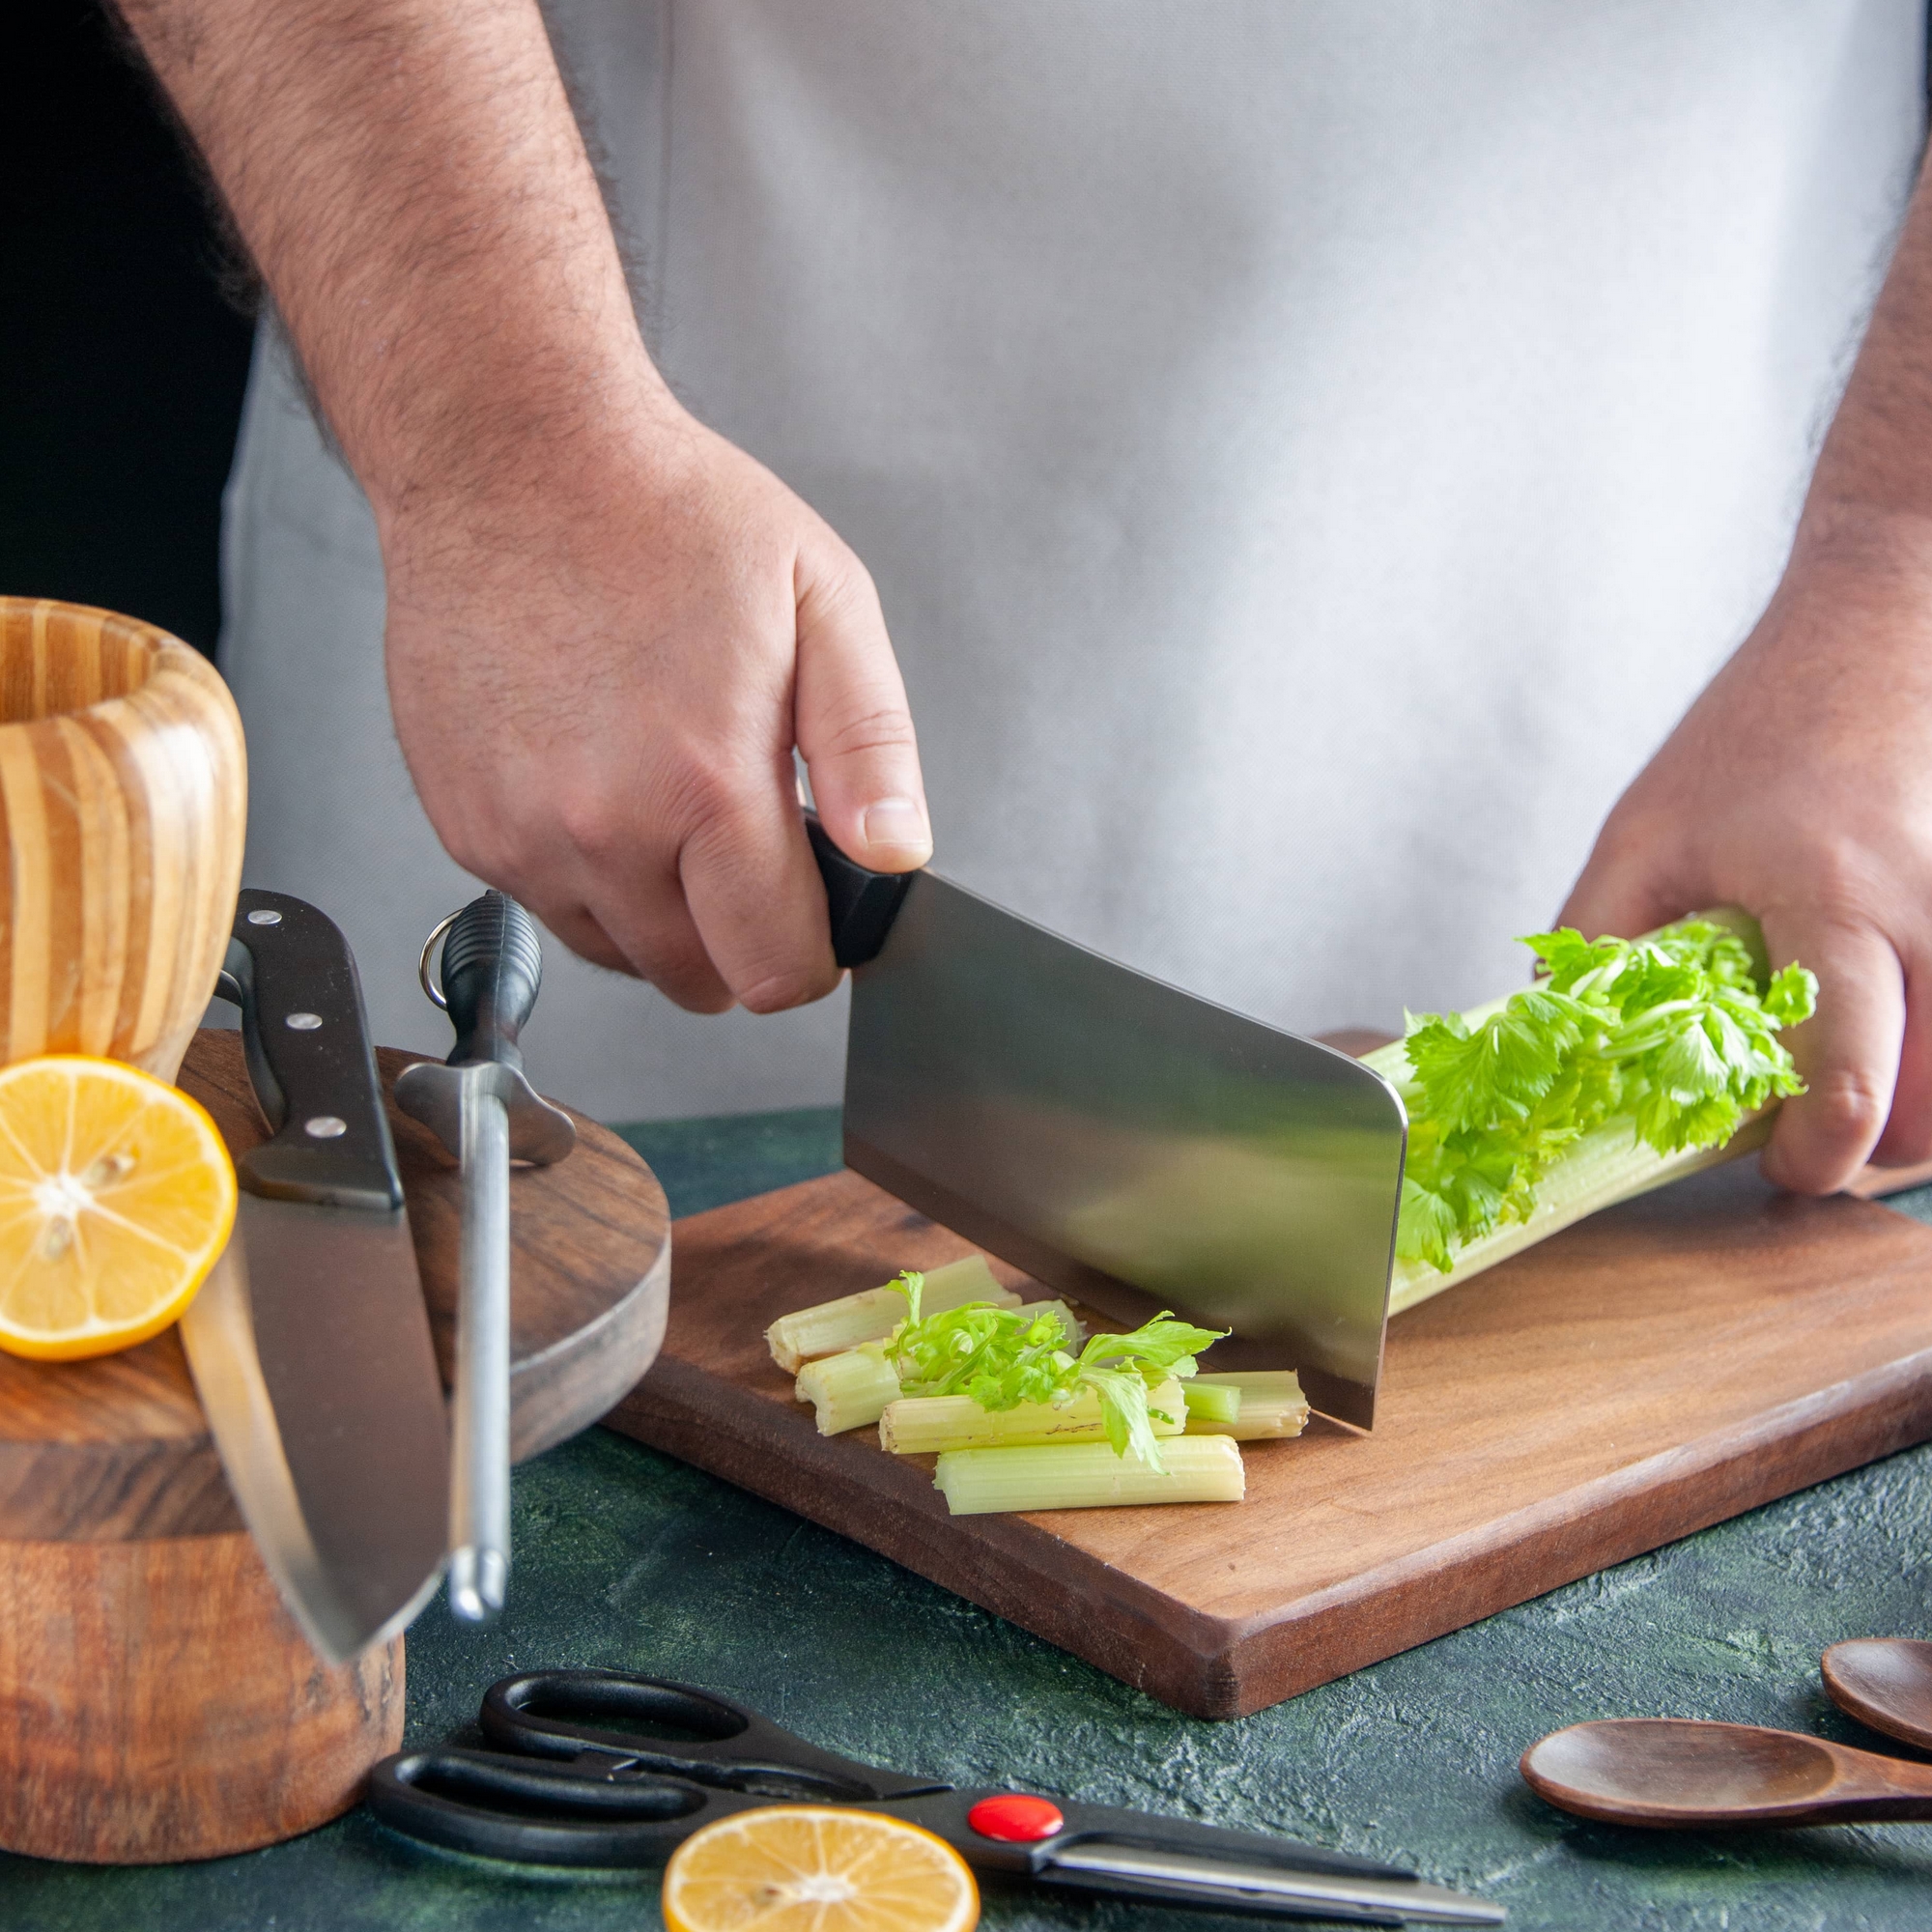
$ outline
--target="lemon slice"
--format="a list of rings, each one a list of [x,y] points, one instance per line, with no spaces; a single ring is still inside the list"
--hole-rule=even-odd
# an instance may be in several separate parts
[[[679,1847],[666,1867],[661,1907],[668,1932],[971,1932],[980,1918],[980,1896],[971,1871],[955,1851],[924,1829],[876,1813],[828,1806],[781,1805],[727,1816],[698,1831]]]
[[[177,1320],[220,1254],[233,1223],[237,1201],[234,1170],[219,1132],[204,1109],[178,1090],[126,1064],[82,1056],[47,1056],[0,1067],[0,1350],[38,1359],[70,1359],[120,1350],[147,1339]]]

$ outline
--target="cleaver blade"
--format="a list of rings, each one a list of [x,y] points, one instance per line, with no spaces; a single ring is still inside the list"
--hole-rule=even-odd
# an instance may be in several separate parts
[[[814,818],[807,823],[827,887],[838,962],[854,967],[842,1122],[845,1163],[923,1213],[1056,1289],[1134,1324],[1163,1308],[1236,1334],[1244,1360],[1297,1370],[1312,1406],[1364,1430],[1374,1423],[1406,1137],[1406,1112],[1393,1087],[1353,1058],[1178,989],[1045,930],[928,870],[898,876],[865,872],[837,851]]]

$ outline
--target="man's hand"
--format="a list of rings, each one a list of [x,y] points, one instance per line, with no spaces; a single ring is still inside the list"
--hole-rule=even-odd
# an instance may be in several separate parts
[[[911,723],[870,578],[836,534],[759,465],[688,418],[648,438],[650,461],[626,469],[531,474],[501,505],[429,498],[386,522],[389,687],[399,738],[438,834],[460,864],[518,896],[586,958],[640,974],[687,1008],[776,1009],[820,996],[837,983],[822,889],[802,830],[791,763],[794,741],[809,761],[816,805],[836,844],[878,870],[920,865],[930,853]]]
[[[458,863],[520,898],[586,957],[646,976],[686,1007],[779,1009],[820,995],[836,982],[823,897],[795,800],[792,751],[804,753],[828,833],[856,861],[884,871],[920,866],[931,849],[911,721],[870,579],[830,529],[765,469],[696,423],[672,399],[644,352],[607,215],[533,0],[123,0],[125,14],[197,142],[274,298],[326,415],[377,514],[388,589],[387,668],[398,735],[426,811]]]
[[[1560,919],[1589,933],[1638,934],[1690,911],[1730,902],[1759,917],[1774,965],[1797,958],[1819,975],[1819,1010],[1790,1040],[1809,1092],[1784,1104],[1764,1166],[1772,1179],[1806,1192],[1840,1188],[1868,1158],[1902,1166],[1932,1158],[1932,531],[1867,531],[1829,548],[1804,542],[1764,619],[1612,811]]]

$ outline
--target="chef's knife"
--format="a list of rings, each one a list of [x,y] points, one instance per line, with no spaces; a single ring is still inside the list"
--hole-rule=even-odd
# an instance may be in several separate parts
[[[574,1122],[535,1093],[524,1073],[519,1035],[538,997],[543,960],[535,926],[522,906],[492,889],[440,923],[425,946],[421,965],[423,989],[447,1012],[458,1038],[446,1064],[419,1063],[404,1070],[395,1087],[398,1106],[432,1128],[462,1166],[463,1193],[449,1535],[449,1604],[460,1619],[490,1621],[503,1606],[510,1558],[509,1486],[511,1420],[510,1164],[512,1156],[545,1165],[566,1156],[575,1145]],[[440,935],[440,994],[431,988],[427,962]]]
[[[238,1158],[239,1211],[228,1248],[183,1319],[181,1335],[239,1509],[286,1602],[320,1655],[335,1664],[406,1627],[433,1591],[441,1569],[448,1498],[448,1423],[355,963],[340,931],[318,910],[288,895],[243,890],[218,991],[240,1007],[250,1079],[273,1137]]]
[[[927,1215],[1053,1287],[1133,1322],[1164,1307],[1236,1333],[1256,1359],[1297,1370],[1313,1406],[1364,1429],[1373,1424],[1407,1131],[1403,1103],[1388,1083],[1353,1058],[1179,990],[1055,935],[928,870],[889,876],[855,866],[809,813],[808,830],[826,887],[838,961],[854,969],[842,1123],[845,1163]]]

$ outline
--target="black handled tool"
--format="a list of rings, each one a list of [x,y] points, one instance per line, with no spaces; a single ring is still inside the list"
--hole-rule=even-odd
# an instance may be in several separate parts
[[[509,1164],[513,1157],[547,1165],[567,1155],[576,1142],[571,1118],[537,1095],[524,1074],[519,1036],[534,1006],[541,982],[541,951],[534,924],[517,902],[493,889],[440,923],[425,945],[419,969],[424,991],[448,1012],[458,1039],[445,1065],[422,1063],[406,1069],[396,1085],[397,1105],[431,1127],[463,1165],[463,1198],[449,1527],[449,1601],[454,1613],[469,1622],[487,1621],[503,1605],[509,1561],[510,1384]],[[428,962],[440,936],[440,992],[430,981]]]
[[[272,1137],[237,1159],[241,1193],[235,1230],[225,1253],[182,1320],[182,1336],[232,1492],[271,1574],[316,1649],[335,1663],[404,1627],[436,1584],[445,1545],[449,1458],[442,1393],[355,964],[342,934],[320,911],[288,895],[243,890],[218,991],[240,1007],[250,1079]]]
[[[870,962],[880,951],[915,875],[880,873],[864,868],[835,845],[814,810],[805,812],[807,834],[827,894],[835,959],[840,967],[851,968]]]
[[[1420,1881],[1413,1873],[1308,1844],[1009,1790],[966,1790],[881,1770],[819,1749],[732,1699],[695,1686],[601,1670],[554,1670],[501,1679],[484,1695],[479,1723],[494,1750],[452,1747],[398,1753],[370,1774],[368,1806],[396,1831],[469,1853],[541,1864],[612,1867],[656,1864],[700,1827],[730,1813],[772,1804],[851,1804],[907,1820],[940,1835],[973,1866],[1080,1891],[1277,1918],[1317,1918],[1362,1924],[1495,1925],[1505,1918],[1502,1907]]]

